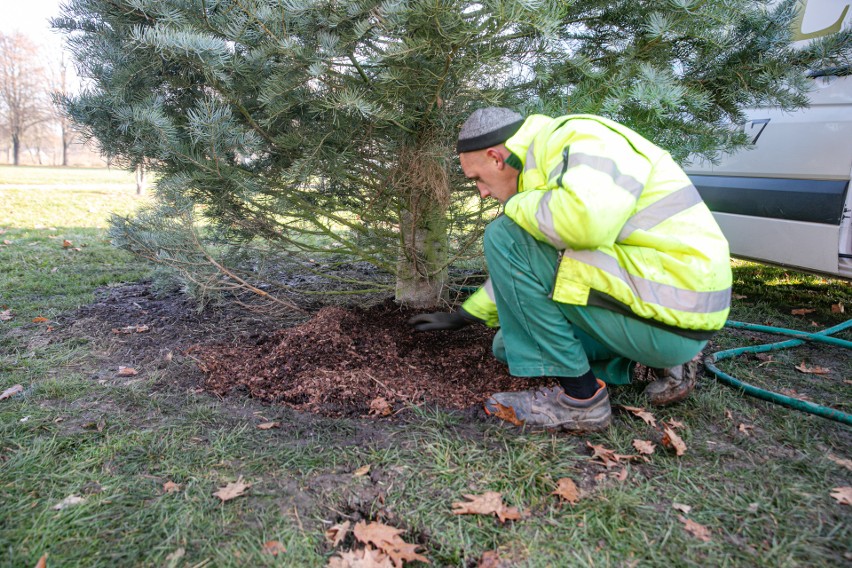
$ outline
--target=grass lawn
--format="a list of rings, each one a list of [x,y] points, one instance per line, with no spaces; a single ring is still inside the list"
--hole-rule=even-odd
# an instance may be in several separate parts
[[[0,392],[20,383],[24,392],[0,401],[0,567],[33,566],[46,553],[48,566],[148,566],[187,567],[252,566],[325,566],[335,550],[323,533],[336,522],[378,519],[401,529],[406,542],[418,544],[433,566],[477,566],[485,553],[494,550],[506,566],[848,566],[852,560],[852,507],[831,497],[833,488],[852,486],[852,430],[841,424],[746,397],[706,377],[686,403],[653,411],[657,421],[675,420],[688,450],[680,457],[660,446],[660,432],[626,412],[619,412],[607,433],[581,437],[521,431],[434,408],[412,408],[392,420],[307,418],[289,410],[238,397],[219,399],[193,388],[175,387],[186,367],[163,367],[134,380],[105,380],[99,364],[123,354],[121,342],[101,343],[84,334],[53,340],[75,309],[93,302],[95,289],[150,277],[151,267],[110,246],[104,235],[108,213],[128,213],[141,204],[130,173],[0,167],[0,311],[13,317],[0,322]],[[849,283],[737,261],[735,268],[735,303],[731,319],[810,331],[844,321],[830,306],[842,303],[852,309]],[[764,388],[794,392],[850,414],[852,357],[835,347],[807,346],[773,354],[772,360],[744,357],[720,365],[729,373]],[[506,504],[520,508],[522,518],[502,524],[493,516],[451,514],[452,503],[486,491],[500,491]],[[652,440],[658,447],[646,460],[624,460],[609,468],[593,463],[587,443],[634,455],[634,439]],[[716,349],[780,340],[761,334],[726,329],[715,340]],[[576,504],[562,503],[553,493],[560,478],[573,478],[581,492]],[[252,485],[245,495],[223,503],[212,492],[240,478]],[[643,406],[641,391],[627,387],[614,393],[619,404]],[[806,375],[793,369],[802,362],[831,369],[828,375]],[[272,554],[264,544],[278,541],[286,551]],[[257,424],[280,421],[279,428],[259,430]],[[83,501],[57,509],[71,495]],[[816,310],[802,316],[790,313],[801,308]]]

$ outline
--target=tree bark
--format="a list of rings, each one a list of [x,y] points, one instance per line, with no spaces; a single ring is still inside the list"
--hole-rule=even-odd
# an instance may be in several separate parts
[[[421,309],[433,308],[443,303],[447,297],[445,286],[447,278],[446,262],[448,257],[447,234],[448,223],[440,207],[432,207],[431,210],[420,211],[416,214],[408,212],[403,215],[401,229],[406,238],[405,251],[398,262],[395,298],[397,302],[410,307]]]

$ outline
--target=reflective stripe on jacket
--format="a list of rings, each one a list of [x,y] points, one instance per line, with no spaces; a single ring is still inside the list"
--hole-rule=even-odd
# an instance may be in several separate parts
[[[724,325],[729,311],[732,278],[727,240],[687,176],[668,154],[632,130],[605,118],[589,115],[569,115],[554,119],[533,114],[505,145],[513,154],[508,163],[520,169],[518,192],[505,204],[505,214],[541,242],[547,242],[562,252],[552,297],[555,301],[576,305],[600,305],[673,328],[701,332],[718,330]],[[499,325],[492,291],[485,285],[464,303],[463,310],[493,326]]]

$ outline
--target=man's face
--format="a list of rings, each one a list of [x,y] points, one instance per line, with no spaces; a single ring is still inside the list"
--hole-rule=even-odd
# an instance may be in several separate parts
[[[510,154],[504,146],[498,146],[490,148],[471,152],[460,153],[460,164],[466,177],[475,181],[478,191],[483,199],[490,196],[496,199],[501,203],[505,203],[510,197],[517,193],[518,171],[505,163],[505,159]]]

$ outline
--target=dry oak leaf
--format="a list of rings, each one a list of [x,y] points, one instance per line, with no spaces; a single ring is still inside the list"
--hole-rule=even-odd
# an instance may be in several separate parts
[[[507,565],[504,564],[497,550],[491,550],[483,553],[477,565],[477,568],[502,568]]]
[[[344,522],[334,525],[325,531],[325,537],[331,544],[333,548],[339,545],[347,535],[351,524],[349,520]]]
[[[119,376],[134,376],[138,374],[137,370],[131,367],[119,366],[117,374]]]
[[[377,397],[370,402],[370,415],[385,416],[391,415],[393,411],[391,407],[386,398],[382,397]]]
[[[35,564],[35,568],[47,568],[47,560],[48,554],[46,553],[40,557],[36,565]]]
[[[642,419],[646,423],[652,427],[656,427],[656,420],[654,416],[643,408],[621,405],[621,408],[625,410]]]
[[[833,454],[829,453],[827,456],[828,459],[852,471],[852,460],[846,459],[841,458]]]
[[[677,503],[673,503],[672,506],[673,509],[680,511],[685,514],[687,514],[691,511],[692,507],[688,505]]]
[[[273,556],[277,556],[278,554],[285,553],[286,549],[282,543],[278,541],[268,541],[264,543],[262,548],[262,552]]]
[[[560,478],[557,482],[557,488],[552,493],[558,496],[572,504],[576,504],[579,499],[579,491],[574,481],[569,478]]]
[[[791,310],[791,314],[794,315],[804,315],[815,312],[816,310],[817,309],[809,308],[803,308],[799,309],[795,309]]]
[[[593,454],[591,457],[591,461],[597,458],[601,460],[600,462],[595,462],[605,466],[608,469],[617,465],[621,459],[625,459],[630,460],[638,457],[634,455],[628,455],[618,454],[613,450],[608,449],[601,445],[594,445],[587,441],[587,446],[593,450]]]
[[[400,568],[404,562],[419,561],[429,563],[429,559],[415,552],[419,545],[406,543],[399,535],[402,530],[377,522],[368,523],[360,522],[355,525],[354,532],[355,538],[365,544],[371,544],[375,546],[388,556],[396,567]]]
[[[223,503],[224,502],[243,495],[247,489],[251,487],[251,484],[243,483],[243,477],[239,476],[238,481],[230,483],[213,493],[213,495],[219,497]]]
[[[514,408],[505,406],[499,403],[495,403],[496,407],[494,414],[495,417],[501,419],[519,427],[524,425],[524,421],[517,418]]]
[[[846,505],[852,505],[852,486],[847,486],[843,487],[837,487],[832,489],[831,494],[832,497],[837,500],[838,503]]]
[[[329,560],[326,568],[394,568],[391,559],[381,551],[368,547],[366,548],[340,552]]]
[[[57,510],[61,510],[70,506],[76,505],[85,502],[85,499],[77,495],[72,494],[61,501],[52,507],[52,509]]]
[[[738,430],[745,435],[747,436],[751,435],[748,433],[755,428],[753,425],[748,425],[744,423],[740,423],[738,427]]]
[[[666,425],[663,429],[664,435],[662,439],[662,445],[668,448],[673,448],[675,451],[677,456],[681,456],[685,454],[687,447],[683,441],[671,428]]]
[[[267,430],[280,427],[281,422],[274,421],[270,421],[272,422],[267,422],[261,423],[256,426],[257,429],[263,430]]]
[[[812,367],[808,367],[804,361],[798,366],[793,367],[802,373],[809,374],[813,374],[822,375],[831,373],[831,369],[826,368],[818,366]]]
[[[24,388],[21,384],[17,384],[4,390],[0,395],[0,400],[6,399],[11,397],[19,393],[23,392]]]
[[[502,494],[498,492],[489,491],[479,495],[467,494],[463,496],[470,502],[455,502],[451,504],[453,508],[452,512],[457,515],[466,514],[480,514],[484,515],[495,514],[501,522],[505,523],[506,520],[516,520],[520,518],[520,511],[515,507],[506,507],[502,501]]]
[[[702,541],[707,542],[711,540],[711,534],[708,528],[696,522],[686,518],[681,515],[678,515],[678,519],[684,524],[684,529],[692,535]]]
[[[655,447],[654,443],[646,440],[634,439],[632,443],[634,448],[641,454],[646,455],[650,455],[654,453]]]
[[[34,323],[43,323],[49,321],[48,318],[41,316],[39,316],[32,319],[33,324]]]
[[[11,320],[15,317],[14,316],[11,311],[12,310],[3,310],[5,311],[0,311],[0,321],[7,321]]]
[[[176,483],[172,481],[168,481],[163,484],[163,489],[164,493],[169,494],[175,493],[181,491],[181,485]]]
[[[836,314],[840,314],[845,313],[845,307],[843,303],[842,302],[837,304],[832,304],[831,308],[831,312]]]
[[[353,472],[353,476],[360,477],[365,475],[369,473],[372,465],[368,464],[357,469]]]

